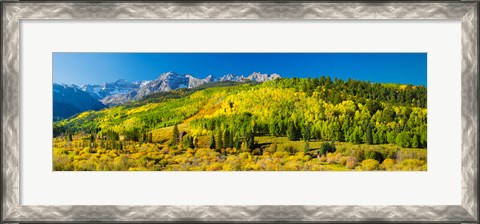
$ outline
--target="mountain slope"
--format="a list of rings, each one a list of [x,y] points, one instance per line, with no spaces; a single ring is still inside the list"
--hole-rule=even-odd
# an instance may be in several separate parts
[[[74,118],[55,123],[56,129],[60,132],[86,133],[97,132],[102,135],[112,131],[129,139],[139,133],[145,133],[179,124],[187,125],[189,131],[192,136],[203,136],[212,133],[222,133],[227,132],[238,141],[247,141],[254,136],[287,136],[291,140],[310,139],[345,141],[355,143],[382,144],[391,143],[404,147],[426,147],[426,88],[421,86],[372,84],[367,82],[351,80],[346,81],[338,80],[332,81],[328,78],[322,77],[315,79],[277,79],[259,84],[245,84],[205,88],[189,92],[183,89],[152,95],[139,101],[101,111],[85,112]]]
[[[213,83],[227,82],[230,81],[243,83],[254,82],[263,82],[281,77],[276,74],[269,75],[267,74],[254,73],[247,77],[231,75],[226,75],[219,79],[215,79],[211,74],[203,79],[197,78],[189,74],[182,75],[174,72],[168,72],[160,75],[157,79],[144,81],[132,82],[122,79],[113,82],[105,83],[101,85],[91,84],[87,84],[80,87],[74,85],[60,84],[54,84],[54,116],[57,119],[65,118],[77,113],[89,110],[96,110],[104,108],[106,106],[112,106],[121,105],[131,101],[137,101],[151,94],[162,92],[167,92],[178,89],[194,89],[201,86]],[[86,96],[84,93],[88,94],[90,97]]]
[[[133,83],[123,79],[122,79],[117,80],[117,81],[109,83],[105,83],[101,85],[95,85],[90,84],[82,85],[80,88],[84,91],[88,93],[93,97],[97,99],[102,99],[106,97],[111,95],[122,94],[126,94],[133,90],[134,90],[138,89],[141,85],[141,83]]]
[[[73,115],[84,111],[93,110],[99,110],[106,107],[103,104],[89,94],[83,91],[76,86],[72,85],[67,85],[53,84],[53,114],[54,118],[58,119],[67,118]]]
[[[247,77],[228,74],[216,80],[212,75],[210,75],[203,79],[197,78],[190,74],[179,74],[175,72],[167,72],[162,74],[156,79],[147,81],[131,83],[124,80],[120,80],[114,83],[107,83],[102,86],[96,85],[85,85],[81,88],[83,89],[93,96],[97,96],[103,104],[111,106],[120,105],[133,100],[138,100],[148,95],[159,92],[166,92],[177,89],[186,88],[193,88],[210,83],[226,81],[244,82],[264,82],[268,80],[272,80],[281,77],[277,74],[262,74],[257,72],[253,73]]]

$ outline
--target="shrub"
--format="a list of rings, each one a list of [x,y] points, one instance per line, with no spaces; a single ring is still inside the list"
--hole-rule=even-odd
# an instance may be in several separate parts
[[[330,164],[336,163],[338,162],[336,156],[334,154],[330,153],[328,153],[326,157],[327,157],[327,158],[326,162]]]
[[[424,149],[399,149],[396,154],[397,156],[397,158],[395,159],[402,161],[408,159],[415,159],[422,160],[426,161],[427,157],[427,151]]]
[[[346,165],[345,163],[346,168],[350,169],[354,169],[356,167],[357,163],[357,159],[355,157],[351,156],[347,156],[346,159]]]
[[[286,145],[282,147],[280,147],[280,151],[288,152],[290,154],[295,154],[297,150],[295,147],[296,146],[290,145]]]
[[[329,153],[325,156],[327,156],[327,160],[326,161],[331,164],[339,164],[340,162],[340,160],[342,156],[342,154],[338,153]]]
[[[61,156],[54,155],[53,160],[53,170],[58,171],[69,171],[73,170],[72,162],[70,161],[67,155],[59,155]]]
[[[322,162],[326,162],[327,161],[327,157],[325,155],[321,155],[319,159],[321,163]]]
[[[397,155],[395,154],[397,154],[396,150],[388,149],[390,150],[385,150],[384,154],[383,152],[384,158],[392,159],[396,159]]]
[[[96,166],[94,162],[90,160],[80,160],[75,168],[75,170],[86,171],[92,171],[96,170]]]
[[[289,153],[284,151],[278,151],[273,154],[272,155],[273,158],[283,158],[289,156]]]
[[[353,152],[354,151],[349,148],[344,146],[338,146],[337,148],[336,146],[336,151],[334,152],[341,153],[344,155],[351,155]]]
[[[398,164],[398,168],[401,170],[407,171],[412,171],[425,170],[426,168],[425,163],[426,162],[421,160],[415,159],[407,159],[402,161]]]
[[[265,152],[269,152],[271,154],[275,153],[277,151],[277,147],[278,148],[276,143],[273,143],[269,145],[264,151]]]
[[[363,161],[365,159],[364,154],[364,150],[360,148],[358,148],[354,150],[353,153],[354,156],[357,160],[359,162]]]
[[[320,147],[319,152],[320,155],[324,155],[328,153],[331,153],[336,151],[336,147],[334,143],[332,142],[323,142]]]
[[[373,159],[379,161],[383,161],[384,157],[383,154],[377,151],[373,150],[365,150],[364,153],[364,159]]]
[[[211,164],[206,167],[206,171],[217,171],[222,170],[223,166],[223,164],[218,162],[214,162],[216,163]]]
[[[363,160],[361,164],[362,168],[362,170],[372,171],[373,170],[377,170],[379,167],[379,162],[377,160],[371,159],[365,159],[367,160]]]
[[[385,169],[386,170],[393,170],[395,164],[395,160],[391,159],[387,158],[389,159],[385,159],[382,164],[382,165]]]
[[[254,149],[252,152],[252,155],[262,155],[263,154],[262,150],[257,148],[258,149]]]
[[[364,153],[364,159],[375,159],[375,151],[373,150],[365,150]]]
[[[235,154],[236,150],[235,148],[226,148],[226,150],[224,150],[228,153],[226,154]]]

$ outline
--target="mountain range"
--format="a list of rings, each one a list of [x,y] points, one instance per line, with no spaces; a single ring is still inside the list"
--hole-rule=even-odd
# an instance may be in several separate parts
[[[60,119],[69,117],[75,114],[83,111],[92,110],[99,110],[105,108],[106,106],[88,93],[75,86],[76,85],[58,84],[53,83],[53,116],[55,121]]]
[[[241,82],[264,82],[282,77],[277,74],[264,74],[255,72],[248,76],[229,74],[223,76],[218,79],[210,75],[203,79],[197,78],[190,74],[179,74],[175,72],[167,72],[160,75],[158,79],[132,82],[122,79],[112,82],[101,84],[87,84],[80,86],[72,84],[58,84],[54,83],[53,87],[54,119],[59,119],[66,118],[78,113],[89,110],[98,110],[106,107],[120,105],[129,101],[140,99],[150,94],[158,92],[165,92],[182,88],[194,88],[208,83],[228,81]]]

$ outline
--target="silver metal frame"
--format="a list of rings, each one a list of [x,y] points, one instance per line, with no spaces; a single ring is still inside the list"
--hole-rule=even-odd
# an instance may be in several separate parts
[[[478,2],[424,3],[230,3],[31,3],[11,2],[2,4],[3,49],[2,72],[2,90],[3,94],[1,115],[2,119],[2,218],[2,222],[41,222],[54,221],[58,222],[81,221],[127,221],[132,222],[155,221],[305,221],[339,222],[366,221],[423,222],[478,222],[478,123],[478,23]],[[19,97],[21,93],[19,86],[20,73],[19,56],[19,28],[21,19],[206,19],[214,19],[456,19],[461,20],[462,55],[461,74],[462,104],[461,108],[462,134],[462,205],[426,206],[196,206],[24,206],[19,205],[19,109]]]

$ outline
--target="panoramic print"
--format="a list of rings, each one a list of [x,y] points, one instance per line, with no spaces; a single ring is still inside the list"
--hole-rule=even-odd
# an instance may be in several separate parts
[[[79,53],[57,52],[53,54],[53,147],[52,155],[54,171],[427,171],[427,53]]]

